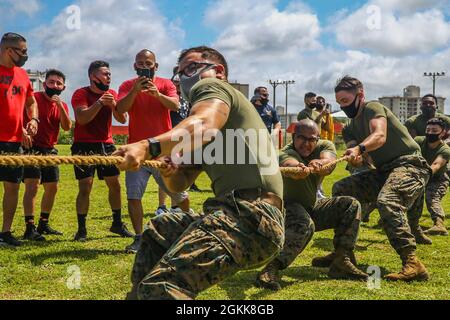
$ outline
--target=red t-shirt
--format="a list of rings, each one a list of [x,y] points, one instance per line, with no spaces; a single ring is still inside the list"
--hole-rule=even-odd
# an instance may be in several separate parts
[[[23,115],[27,98],[32,97],[33,95],[33,89],[27,73],[24,69],[16,67],[8,68],[0,65],[0,142],[22,143],[23,127]]]
[[[134,143],[146,139],[160,135],[169,131],[172,129],[172,124],[170,116],[170,110],[165,107],[158,99],[145,93],[139,93],[132,107],[129,111],[129,143]],[[175,85],[170,80],[157,77],[155,77],[154,82],[160,93],[166,96],[179,99]],[[127,96],[132,89],[137,79],[132,79],[125,82],[120,86],[119,93],[119,100]]]
[[[33,139],[33,145],[42,148],[54,148],[55,144],[57,144],[60,127],[60,117],[61,115],[59,107],[53,102],[48,100],[43,92],[38,92],[34,94],[34,95],[38,105],[39,113],[39,118],[40,122],[37,135]],[[26,123],[30,121],[26,112],[24,112],[24,122]],[[63,102],[63,106],[67,113],[69,112],[67,104]]]
[[[112,135],[112,109],[106,106],[104,106],[98,113],[94,119],[91,122],[84,126],[76,123],[74,131],[74,143],[114,143]],[[72,99],[72,106],[75,111],[79,107],[90,107],[100,99],[103,94],[97,94],[91,91],[89,87],[85,87],[74,92]],[[117,100],[117,93],[111,89],[107,92],[114,96]]]

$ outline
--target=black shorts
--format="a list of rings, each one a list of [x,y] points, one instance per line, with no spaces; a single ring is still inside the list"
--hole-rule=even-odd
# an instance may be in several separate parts
[[[23,167],[14,167],[0,166],[0,181],[4,182],[8,182],[18,184],[22,181],[23,173]],[[22,147],[20,143],[12,143],[0,142],[0,154],[5,155],[22,155],[23,151]]]
[[[41,184],[50,183],[54,183],[59,182],[59,175],[60,177],[59,169],[56,165],[55,167],[24,167],[23,182],[27,179],[40,179]],[[29,150],[25,150],[25,154],[30,155],[39,155],[44,156],[55,155],[59,154],[57,150],[52,148],[53,149],[34,147]]]
[[[97,143],[76,143],[71,147],[72,155],[92,156],[99,155],[104,156],[108,156],[115,152],[116,148],[113,144]],[[74,167],[76,179],[81,180],[92,177],[95,177],[95,172],[97,171],[98,178],[103,181],[105,177],[115,177],[120,175],[119,169],[115,166],[103,166],[99,165],[97,166],[76,166]]]

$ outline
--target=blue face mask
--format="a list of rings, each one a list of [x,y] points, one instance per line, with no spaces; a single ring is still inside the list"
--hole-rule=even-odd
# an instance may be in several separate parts
[[[183,74],[180,77],[180,88],[181,94],[184,100],[190,102],[189,97],[190,97],[190,93],[192,89],[196,84],[202,80],[201,75],[202,73],[210,70],[214,68],[216,66],[214,65],[210,65],[212,66],[207,66],[203,68],[199,68],[191,77],[189,77]]]

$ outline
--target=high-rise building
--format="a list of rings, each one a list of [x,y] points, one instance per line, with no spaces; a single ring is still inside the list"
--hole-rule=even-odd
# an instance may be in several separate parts
[[[421,91],[420,87],[411,85],[404,89],[403,96],[397,96],[383,97],[379,98],[379,102],[387,107],[399,118],[402,123],[405,123],[407,119],[411,117],[420,113],[421,101]],[[445,104],[446,98],[441,97],[437,97],[438,101],[438,108],[439,112],[444,113],[445,109]]]

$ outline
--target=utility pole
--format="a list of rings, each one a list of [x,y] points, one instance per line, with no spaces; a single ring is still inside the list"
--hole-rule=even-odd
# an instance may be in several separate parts
[[[272,85],[273,89],[273,107],[276,108],[276,90],[278,86],[283,84],[284,83],[280,80],[272,81],[274,80],[269,80],[269,83]]]
[[[428,72],[430,73],[425,72],[424,75],[426,77],[432,77],[433,83],[433,95],[437,96],[436,95],[436,81],[438,77],[445,77],[446,75],[446,73],[444,72],[438,73],[440,72],[432,72],[434,73]]]
[[[286,128],[286,133],[289,126],[288,107],[288,102],[289,86],[295,84],[295,81],[293,80],[289,80],[285,81],[282,81],[282,84],[285,86],[286,90],[286,124],[285,122]]]

